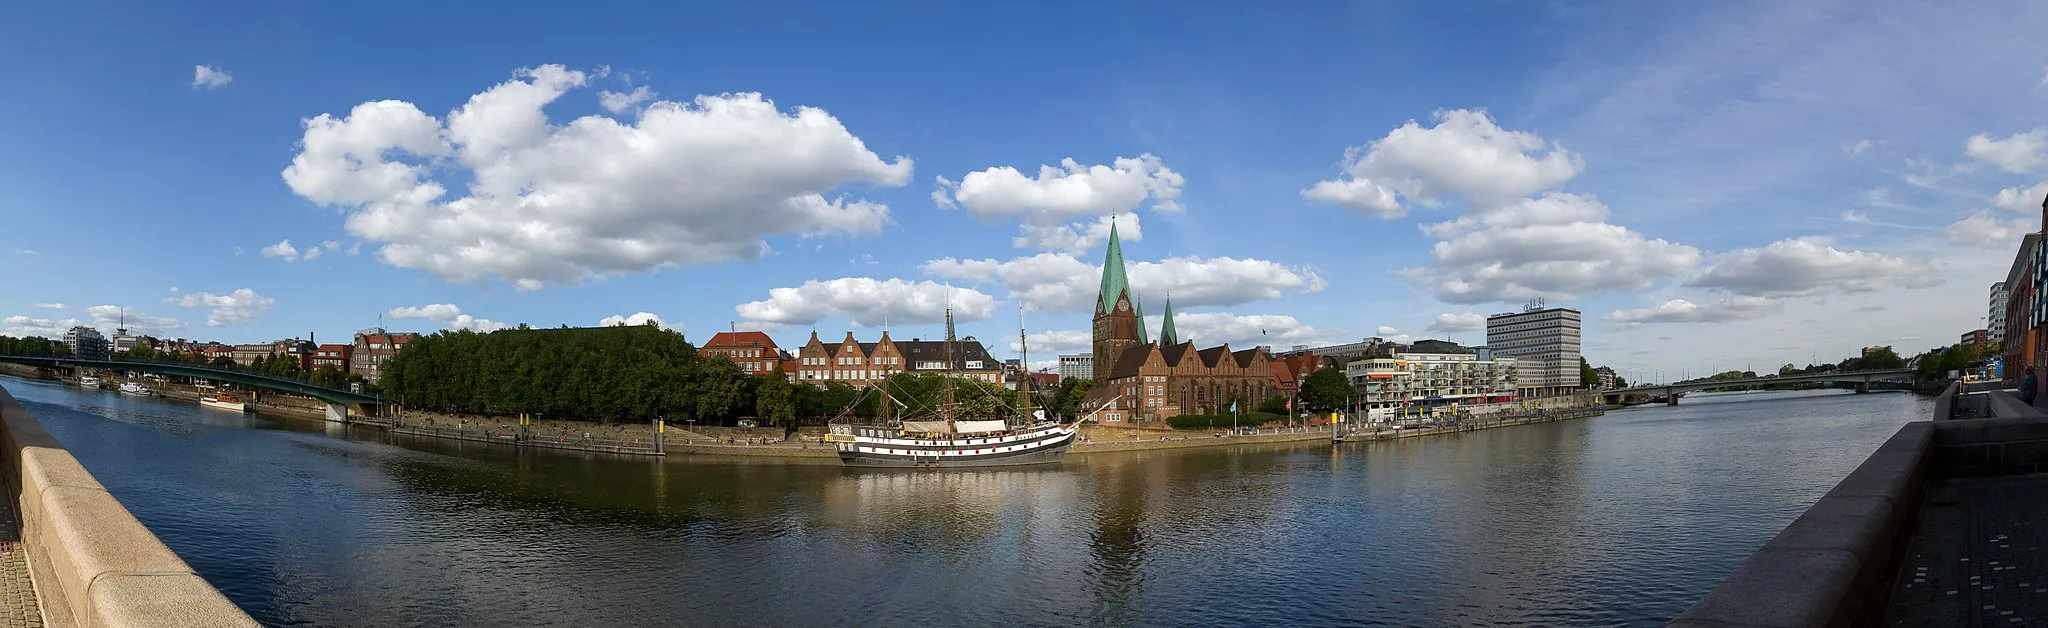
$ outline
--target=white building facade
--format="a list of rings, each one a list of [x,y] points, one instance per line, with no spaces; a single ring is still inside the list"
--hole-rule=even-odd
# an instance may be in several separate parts
[[[2003,343],[2006,329],[2006,309],[2009,292],[2003,281],[1992,284],[1989,297],[1989,315],[1987,319],[1987,329],[1990,342],[1997,343]]]
[[[1496,355],[1515,358],[1518,363],[1520,397],[1546,397],[1570,394],[1580,388],[1581,330],[1580,312],[1567,308],[1532,309],[1517,313],[1496,314],[1489,317],[1487,323],[1487,345]]]
[[[1490,355],[1396,352],[1386,356],[1354,360],[1346,365],[1345,372],[1357,396],[1357,401],[1369,414],[1382,415],[1398,412],[1410,407],[1510,402],[1517,398],[1518,378],[1518,361],[1514,358]]]
[[[1088,354],[1058,355],[1058,372],[1062,381],[1073,379],[1089,380],[1094,378],[1093,373],[1093,354]]]

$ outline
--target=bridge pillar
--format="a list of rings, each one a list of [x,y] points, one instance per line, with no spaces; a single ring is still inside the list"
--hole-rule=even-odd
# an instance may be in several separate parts
[[[1869,393],[1870,391],[1870,383],[1866,378],[1866,380],[1857,384],[1854,392],[1858,394]]]
[[[347,406],[344,404],[330,402],[325,403],[325,420],[338,423],[345,423],[347,419]]]
[[[1678,393],[1674,390],[1667,390],[1666,399],[1666,405],[1674,407],[1678,405],[1679,398]]]

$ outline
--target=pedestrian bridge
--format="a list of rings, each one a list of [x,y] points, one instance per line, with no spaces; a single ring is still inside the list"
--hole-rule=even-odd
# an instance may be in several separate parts
[[[1633,386],[1624,389],[1600,391],[1603,401],[1610,403],[1619,403],[1622,398],[1629,395],[1664,395],[1670,405],[1676,405],[1676,394],[1705,389],[1742,387],[1789,383],[1858,383],[1858,391],[1867,391],[1869,383],[1879,381],[1911,380],[1914,370],[1906,368],[1892,369],[1874,369],[1749,378],[1737,380],[1698,381],[1681,383]]]
[[[47,368],[86,368],[200,378],[258,388],[304,395],[327,402],[330,420],[341,421],[346,415],[346,406],[374,407],[382,402],[378,396],[322,386],[305,380],[235,369],[183,362],[113,359],[91,359],[67,357],[0,355],[0,362]]]

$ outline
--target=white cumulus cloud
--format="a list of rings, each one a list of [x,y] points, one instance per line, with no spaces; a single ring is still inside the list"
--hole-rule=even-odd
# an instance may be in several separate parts
[[[60,310],[66,308],[65,304],[61,303],[36,303],[32,306],[39,308]]]
[[[810,280],[797,287],[771,288],[768,299],[739,304],[734,309],[743,319],[757,324],[791,326],[812,324],[830,316],[844,316],[858,326],[870,327],[893,323],[942,323],[949,302],[956,321],[984,320],[991,316],[995,299],[977,290],[952,287],[930,281],[907,281],[896,278],[881,280],[864,277],[847,277],[828,280]]]
[[[1698,265],[1702,255],[1695,247],[1647,237],[1626,228],[1605,222],[1609,210],[1595,198],[1567,193],[1549,193],[1544,196],[1449,221],[1420,227],[1424,233],[1444,239],[1431,248],[1433,267],[1410,269],[1403,272],[1424,282],[1439,300],[1451,303],[1518,301],[1531,298],[1572,299],[1600,292],[1647,289],[1656,279],[1681,273]]]
[[[1431,331],[1450,332],[1465,332],[1476,331],[1485,329],[1487,320],[1485,316],[1475,313],[1442,313],[1436,319],[1427,329]]]
[[[1038,354],[1041,358],[1058,354],[1092,351],[1092,332],[1085,330],[1049,330],[1027,334],[1027,338],[1032,353]],[[1009,344],[1011,352],[1023,351],[1023,344],[1013,339]]]
[[[548,104],[588,81],[586,73],[549,65],[517,71],[514,78],[475,95],[441,121],[400,100],[364,102],[342,117],[325,114],[306,119],[300,151],[281,175],[297,195],[344,210],[348,232],[375,244],[382,262],[469,283],[494,276],[522,290],[673,266],[761,256],[768,236],[874,235],[890,220],[888,207],[837,192],[852,183],[905,186],[913,171],[909,157],[886,162],[822,108],[800,107],[786,113],[758,93],[699,96],[691,102],[653,101],[630,125],[596,114],[553,124],[543,110]],[[466,194],[452,200],[440,180],[467,181]]]
[[[31,317],[23,315],[13,315],[0,320],[0,335],[20,337],[37,336],[56,339],[62,337],[64,333],[72,327],[85,324],[77,318],[56,319]]]
[[[1416,340],[1412,335],[1408,334],[1397,328],[1385,325],[1381,325],[1376,328],[1375,333],[1376,337],[1386,341],[1398,344],[1410,344]]]
[[[942,176],[935,179],[939,189],[933,198],[942,208],[961,207],[983,220],[1020,217],[1028,224],[1053,225],[1079,218],[1128,211],[1151,199],[1153,210],[1169,212],[1182,210],[1179,200],[1184,182],[1183,177],[1165,166],[1160,158],[1149,153],[1133,158],[1118,157],[1110,165],[1084,165],[1069,157],[1057,167],[1042,164],[1035,178],[1007,165],[966,174],[957,183]]]
[[[604,91],[599,92],[600,103],[603,108],[614,114],[623,114],[640,104],[652,100],[655,96],[647,86],[640,86],[627,93]]]
[[[225,71],[208,65],[196,65],[191,86],[195,88],[211,90],[227,85],[233,80],[232,75]]]
[[[463,312],[458,305],[447,303],[442,303],[415,307],[410,306],[394,308],[387,313],[388,317],[396,319],[417,318],[432,321],[447,329],[458,330],[469,330],[486,333],[509,328],[513,325],[477,318]]]
[[[113,305],[100,305],[87,308],[90,321],[88,325],[107,333],[112,333],[124,327],[133,334],[158,335],[186,328],[182,322],[174,318],[153,316],[134,309]]]
[[[2003,189],[1991,198],[1992,205],[2001,209],[2018,212],[2033,212],[2042,208],[2044,199],[2048,199],[2048,182],[2042,182],[2026,188],[2013,187]]]
[[[1957,245],[1973,247],[2011,247],[2026,233],[2033,231],[2031,218],[2019,218],[2007,219],[1998,217],[1988,210],[1979,211],[1945,227],[1943,232],[1951,242]]]
[[[242,288],[224,295],[201,292],[186,293],[179,297],[165,299],[165,303],[189,308],[202,307],[207,308],[207,326],[219,326],[246,323],[262,312],[271,308],[276,303],[273,298],[262,296],[248,288]]]
[[[1987,134],[1974,135],[1967,140],[1965,150],[1967,156],[1998,167],[2006,172],[2021,173],[2030,171],[2048,162],[2048,129],[2035,129],[2001,138],[1994,138]]]
[[[1200,348],[1227,344],[1236,349],[1244,349],[1267,345],[1282,351],[1295,344],[1321,344],[1327,342],[1323,332],[1288,315],[1270,314],[1239,315],[1220,312],[1201,312],[1185,313],[1175,312],[1176,331],[1182,341],[1193,342]],[[1158,330],[1163,317],[1150,316],[1147,323],[1150,329]]]
[[[1784,239],[1761,248],[1745,249],[1721,255],[1708,267],[1687,283],[1691,286],[1720,289],[1739,295],[1765,297],[1805,296],[1876,291],[1894,287],[1911,288],[1931,287],[1942,282],[1931,263],[1882,253],[1842,249],[1809,239]]]
[[[278,258],[288,262],[296,261],[300,251],[287,239],[269,246],[263,247],[260,251],[263,257]]]
[[[1651,307],[1616,311],[1606,316],[1607,320],[1623,324],[1682,322],[1723,322],[1758,318],[1778,311],[1783,306],[1778,300],[1761,297],[1738,296],[1706,303],[1696,303],[1683,299],[1673,299]]]
[[[1228,258],[1204,258],[1191,256],[1127,264],[1126,269],[1132,288],[1149,311],[1160,311],[1168,294],[1177,307],[1238,305],[1259,300],[1277,298],[1288,292],[1311,293],[1323,290],[1328,285],[1313,267],[1291,267],[1267,260]],[[1100,287],[1101,267],[1062,253],[1044,253],[1006,261],[944,258],[927,262],[922,268],[927,274],[945,278],[1000,283],[1014,300],[1019,300],[1035,311],[1078,311],[1093,308]]]
[[[1116,226],[1119,239],[1124,242],[1137,242],[1142,240],[1141,223],[1137,213],[1126,213],[1110,216],[1099,216],[1095,221],[1051,226],[1042,226],[1026,224],[1020,226],[1021,234],[1012,240],[1013,247],[1061,251],[1074,254],[1100,249],[1106,245],[1112,223]]]
[[[606,327],[621,325],[636,326],[645,325],[651,322],[662,329],[679,332],[684,331],[680,325],[672,326],[658,315],[648,312],[638,312],[631,315],[613,315],[605,317],[598,322],[599,326]]]
[[[1413,120],[1367,145],[1348,149],[1342,166],[1343,172],[1337,179],[1320,181],[1300,193],[1310,201],[1348,206],[1389,218],[1405,215],[1407,209],[1402,201],[1434,208],[1451,196],[1463,196],[1473,207],[1486,208],[1509,204],[1520,198],[1560,185],[1582,171],[1581,158],[1531,133],[1501,129],[1485,111],[1461,109],[1435,112],[1434,126],[1425,128]]]

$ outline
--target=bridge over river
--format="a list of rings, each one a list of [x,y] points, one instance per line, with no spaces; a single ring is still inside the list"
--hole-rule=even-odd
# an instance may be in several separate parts
[[[1617,405],[1625,397],[1631,395],[1664,395],[1667,405],[1677,405],[1678,395],[1684,392],[1709,389],[1733,388],[1792,383],[1856,383],[1858,392],[1867,392],[1870,383],[1880,381],[1903,381],[1912,379],[1913,370],[1905,368],[1891,369],[1870,369],[1781,376],[1768,376],[1735,380],[1703,380],[1690,382],[1633,386],[1628,388],[1600,392],[1604,402]]]
[[[379,396],[324,386],[305,380],[237,369],[185,362],[38,356],[0,355],[0,363],[10,363],[43,368],[68,369],[82,368],[200,378],[269,390],[305,395],[326,402],[327,419],[338,422],[345,421],[348,406],[356,406],[364,415],[373,414],[382,401]]]

